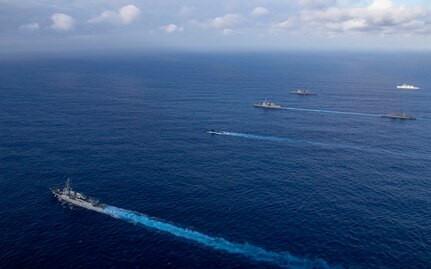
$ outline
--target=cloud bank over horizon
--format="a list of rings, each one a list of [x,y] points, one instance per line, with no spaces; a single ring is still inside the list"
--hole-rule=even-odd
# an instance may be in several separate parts
[[[193,0],[174,2],[150,2],[141,0],[117,1],[79,0],[64,1],[46,0],[0,0],[0,8],[2,16],[0,47],[12,50],[17,48],[23,50],[59,48],[67,48],[148,47],[203,49],[242,49],[296,49],[340,48],[349,49],[405,49],[420,50],[431,48],[431,1],[364,0],[360,1],[346,0],[309,0],[275,1],[249,0],[201,1]]]

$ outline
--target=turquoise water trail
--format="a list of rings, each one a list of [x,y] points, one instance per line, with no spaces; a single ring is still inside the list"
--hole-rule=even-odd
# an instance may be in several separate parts
[[[332,268],[324,260],[302,258],[294,256],[286,252],[281,253],[269,251],[262,248],[247,243],[243,244],[234,243],[218,237],[212,237],[196,231],[185,228],[182,228],[172,224],[155,219],[140,213],[127,210],[111,206],[107,206],[104,210],[104,213],[113,217],[119,219],[133,223],[142,225],[148,228],[169,233],[177,237],[183,238],[217,250],[224,251],[231,254],[237,254],[245,256],[256,261],[271,263],[282,267],[294,269],[327,269]]]

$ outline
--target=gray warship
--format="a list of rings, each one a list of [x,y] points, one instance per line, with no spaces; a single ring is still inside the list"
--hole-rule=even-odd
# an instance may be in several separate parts
[[[419,87],[411,85],[409,85],[405,83],[403,85],[397,86],[397,89],[405,89],[407,90],[420,89]]]
[[[103,212],[103,209],[107,206],[101,203],[96,199],[92,197],[88,197],[83,194],[75,191],[71,188],[70,181],[68,178],[63,188],[51,188],[52,194],[60,201],[65,202],[69,204],[92,210],[99,212]]]
[[[206,130],[206,133],[214,135],[222,135],[227,133],[227,132],[214,129],[210,129]]]
[[[318,94],[314,93],[308,91],[304,89],[296,89],[298,90],[290,91],[290,94],[304,95],[313,96]]]
[[[283,106],[270,102],[269,102],[265,100],[265,101],[261,103],[257,103],[253,105],[256,107],[268,109],[281,109],[282,107]]]
[[[382,114],[379,116],[386,118],[396,119],[409,120],[416,120],[416,117],[413,115],[409,115],[405,113],[390,113],[388,114]]]

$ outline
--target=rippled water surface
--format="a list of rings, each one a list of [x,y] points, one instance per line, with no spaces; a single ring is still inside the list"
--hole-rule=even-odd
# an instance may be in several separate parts
[[[373,54],[160,54],[151,55],[121,55],[54,57],[40,57],[0,60],[0,268],[276,268],[292,262],[291,267],[344,268],[431,268],[431,105],[431,54]],[[51,197],[49,187],[63,184],[67,177],[71,177],[74,188],[124,211],[110,211],[111,216],[63,205]],[[400,111],[416,115],[417,121],[404,121],[381,118],[379,114]],[[267,110],[252,107],[266,98],[291,109]],[[299,87],[315,92],[318,96],[299,96],[288,93]],[[404,82],[420,86],[420,90],[408,91],[394,89]],[[211,128],[222,131],[225,135],[211,135],[204,131]]]

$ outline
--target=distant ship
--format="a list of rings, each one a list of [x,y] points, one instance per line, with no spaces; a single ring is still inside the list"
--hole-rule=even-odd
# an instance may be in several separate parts
[[[314,93],[308,91],[304,89],[297,89],[299,90],[290,91],[290,94],[305,95],[316,95],[318,94]]]
[[[388,114],[384,114],[380,115],[381,117],[395,119],[412,120],[416,120],[416,117],[413,115],[409,115],[405,113],[390,113]]]
[[[418,89],[420,88],[412,85],[409,85],[404,83],[403,85],[397,86],[397,89],[406,89],[410,90],[414,89]]]
[[[71,189],[70,182],[69,178],[66,182],[65,187],[61,189],[59,188],[51,188],[53,195],[60,201],[68,203],[73,205],[103,213],[103,209],[107,206],[105,204],[101,204],[96,198],[88,197],[81,193],[75,191]]]
[[[257,103],[253,105],[256,107],[272,109],[281,109],[282,107],[282,106],[271,102],[265,101],[261,103]]]
[[[206,131],[207,133],[212,134],[222,134],[226,132],[222,131],[219,131],[215,129],[210,129]]]

